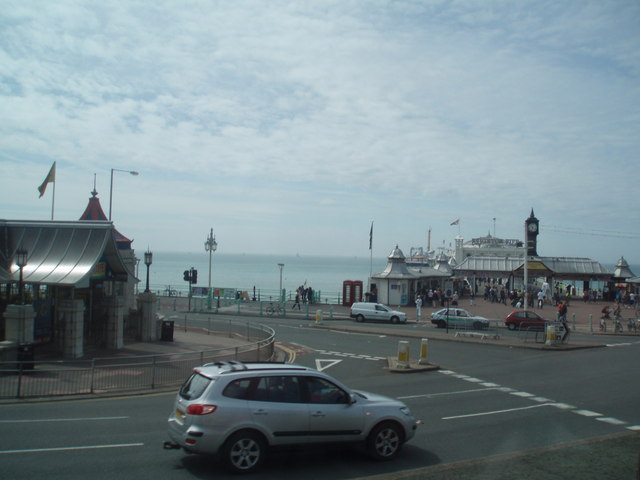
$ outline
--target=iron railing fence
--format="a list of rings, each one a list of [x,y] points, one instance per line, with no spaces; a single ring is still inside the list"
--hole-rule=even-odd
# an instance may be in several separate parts
[[[180,385],[190,374],[195,367],[208,363],[222,361],[271,361],[275,356],[275,332],[267,326],[247,323],[231,322],[224,322],[225,326],[235,328],[235,331],[208,331],[209,334],[236,336],[247,342],[203,351],[145,355],[126,357],[106,357],[75,361],[31,362],[22,361],[14,362],[0,362],[0,399],[41,397],[88,394],[101,394],[111,392],[128,392],[162,388]]]

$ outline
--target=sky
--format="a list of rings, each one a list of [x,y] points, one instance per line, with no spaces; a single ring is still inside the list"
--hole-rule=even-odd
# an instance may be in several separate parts
[[[0,218],[42,220],[56,220],[78,220],[95,186],[107,216],[111,197],[113,222],[138,251],[200,252],[212,227],[220,252],[384,257],[397,245],[408,255],[412,247],[448,247],[459,234],[466,240],[490,234],[501,238],[523,239],[525,220],[533,210],[540,222],[539,255],[586,257],[613,264],[622,256],[631,264],[640,264],[638,186],[640,175],[640,3],[635,0],[581,1],[438,1],[434,0],[308,1],[66,1],[0,0]],[[39,199],[38,189],[55,161],[56,179]],[[373,243],[369,251],[369,235],[373,221]]]

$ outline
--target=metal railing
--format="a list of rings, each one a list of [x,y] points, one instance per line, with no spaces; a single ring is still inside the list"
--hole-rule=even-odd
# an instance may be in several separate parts
[[[124,357],[108,357],[77,361],[19,362],[0,362],[0,395],[1,399],[90,394],[102,394],[110,392],[127,392],[149,390],[180,385],[190,374],[195,367],[208,363],[220,361],[268,361],[274,359],[275,349],[275,331],[264,325],[225,322],[225,327],[233,327],[234,331],[223,333],[245,338],[247,343],[201,351]]]

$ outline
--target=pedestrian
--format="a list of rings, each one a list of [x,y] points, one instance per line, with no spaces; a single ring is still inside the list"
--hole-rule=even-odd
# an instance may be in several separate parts
[[[421,296],[417,296],[416,301],[416,312],[417,322],[420,322],[421,318],[421,308],[423,303],[422,298]]]
[[[558,321],[562,323],[564,330],[563,336],[560,342],[564,342],[569,333],[569,329],[567,321],[567,313],[568,309],[566,304],[568,303],[560,301],[558,308],[558,313],[557,317]]]
[[[297,306],[299,310],[301,310],[300,301],[300,294],[301,293],[297,292],[295,298],[295,302],[292,308],[293,311],[296,307]]]
[[[537,298],[538,296],[538,308],[541,309],[543,308],[544,302],[544,294],[543,290],[540,290],[538,293]]]

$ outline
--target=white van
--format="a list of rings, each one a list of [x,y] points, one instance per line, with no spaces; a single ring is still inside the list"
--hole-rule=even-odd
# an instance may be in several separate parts
[[[351,305],[350,316],[351,318],[355,318],[357,322],[363,322],[366,320],[385,321],[389,321],[392,323],[405,323],[407,320],[407,315],[402,312],[394,310],[382,304],[378,303],[357,302]]]

